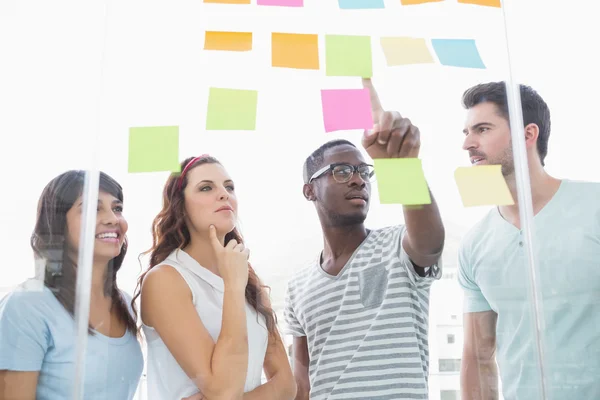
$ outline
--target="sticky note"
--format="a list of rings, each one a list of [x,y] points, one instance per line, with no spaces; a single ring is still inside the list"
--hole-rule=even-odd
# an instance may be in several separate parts
[[[485,66],[479,54],[475,41],[471,39],[432,39],[432,45],[437,55],[439,60],[442,65],[469,68],[485,69]]]
[[[372,67],[371,38],[367,36],[337,35],[326,35],[325,39],[326,51],[326,76],[354,76],[367,78],[372,77]]]
[[[205,43],[204,50],[247,51],[252,50],[252,32],[231,32],[209,31],[205,31]]]
[[[427,3],[440,2],[445,0],[401,0],[401,4],[404,5],[415,5]]]
[[[158,127],[132,127],[129,131],[129,141],[128,172],[132,173],[165,171],[174,172],[180,172],[179,155],[179,128],[176,126],[162,126]]]
[[[254,90],[246,90],[219,88],[210,88],[209,92],[208,107],[206,125],[206,130],[255,130],[256,124],[256,120],[258,92]]]
[[[515,204],[506,182],[502,174],[500,165],[480,165],[482,166],[462,167],[457,168],[455,172],[455,179],[464,207],[491,205],[510,205]]]
[[[389,159],[374,159],[375,174],[378,187],[380,203],[385,204],[420,205],[431,204],[431,199],[427,183],[423,172],[421,160],[417,158],[391,158]]]
[[[412,64],[421,64],[434,63],[433,57],[424,38],[396,37],[383,37],[380,39],[382,47],[388,66],[392,66]]]
[[[251,0],[204,0],[204,3],[209,3],[228,4],[251,4]]]
[[[322,90],[321,94],[325,131],[329,132],[341,130],[362,129],[371,129],[373,126],[373,120],[371,108],[369,89],[341,89],[339,90]]]
[[[257,5],[272,6],[298,7],[303,7],[303,1],[305,0],[257,0]]]
[[[272,66],[277,67],[303,69],[319,69],[319,59],[318,34],[302,34],[280,33],[272,33]]]
[[[340,9],[381,9],[385,8],[384,1],[382,0],[338,0],[339,5]]]
[[[494,7],[501,8],[501,0],[458,0],[458,3],[469,4],[484,6]]]

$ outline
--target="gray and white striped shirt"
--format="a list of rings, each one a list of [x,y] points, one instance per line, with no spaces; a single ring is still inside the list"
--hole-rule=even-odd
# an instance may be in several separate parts
[[[371,231],[337,276],[328,275],[320,266],[320,256],[307,268],[298,272],[289,282],[286,295],[285,316],[287,333],[297,337],[307,336],[310,360],[309,373],[311,387],[310,400],[359,399],[427,399],[429,361],[428,338],[428,319],[429,293],[432,281],[441,277],[441,264],[433,266],[428,277],[424,278],[417,275],[407,254],[400,244],[406,226],[400,225]]]

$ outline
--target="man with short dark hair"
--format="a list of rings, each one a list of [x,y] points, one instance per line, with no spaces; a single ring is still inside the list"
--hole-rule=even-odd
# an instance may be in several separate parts
[[[467,400],[491,400],[499,398],[497,360],[505,400],[542,399],[542,392],[534,320],[534,311],[527,255],[524,247],[519,212],[505,82],[495,82],[475,86],[464,92],[463,105],[468,110],[463,148],[468,151],[473,166],[499,164],[516,204],[495,208],[464,237],[459,252],[459,283],[464,291],[464,344],[461,373],[462,399]],[[550,131],[550,113],[547,104],[531,87],[520,85],[524,131],[534,216],[534,250],[538,265],[540,287],[537,293],[541,300],[543,370],[546,383],[546,399],[559,400],[600,399],[600,215],[600,184],[553,178],[544,169]]]
[[[429,291],[432,281],[441,277],[440,259],[444,242],[444,230],[435,199],[431,204],[404,208],[405,224],[370,231],[364,225],[369,206],[374,169],[352,143],[344,140],[335,140],[324,144],[307,158],[304,167],[304,196],[315,205],[324,236],[324,249],[309,267],[299,272],[288,284],[285,312],[288,333],[294,336],[293,363],[298,389],[297,399],[390,399],[428,399],[428,371],[429,367],[428,330]],[[362,144],[371,158],[417,158],[420,146],[419,130],[397,112],[384,112],[370,80],[363,80],[364,85],[370,89],[375,124],[372,131],[365,134]]]

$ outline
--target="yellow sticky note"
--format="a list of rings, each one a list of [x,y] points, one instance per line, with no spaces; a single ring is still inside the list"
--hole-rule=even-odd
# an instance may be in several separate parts
[[[209,31],[205,31],[205,43],[204,50],[247,51],[252,50],[252,32],[231,32]]]
[[[251,4],[251,0],[204,0],[204,3],[209,3],[228,4]]]
[[[501,0],[458,0],[458,3],[469,4],[484,6],[494,7],[501,8]]]
[[[375,174],[378,187],[380,202],[382,204],[421,205],[427,204],[431,204],[431,199],[430,194],[423,170],[421,160],[417,158],[392,158],[388,159],[374,159]]]
[[[455,178],[461,198],[465,207],[490,205],[513,205],[514,201],[509,190],[506,182],[502,174],[500,165],[480,165],[482,166],[460,167],[455,171]]]
[[[318,34],[302,34],[280,33],[272,33],[272,66],[277,67],[303,69],[319,69],[319,59],[318,38]]]
[[[434,63],[433,57],[424,38],[396,37],[382,37],[380,40],[387,63],[388,66],[392,66],[412,64],[421,64]]]
[[[401,0],[401,4],[404,5],[415,5],[427,3],[438,2],[443,1],[445,0]]]

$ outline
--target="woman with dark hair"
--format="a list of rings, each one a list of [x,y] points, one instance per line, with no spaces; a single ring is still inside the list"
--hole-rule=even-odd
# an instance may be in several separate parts
[[[44,283],[37,286],[35,280],[28,281],[0,301],[0,399],[50,400],[70,398],[75,384],[75,346],[76,334],[74,316],[78,253],[80,248],[80,229],[83,223],[82,202],[85,172],[72,170],[55,177],[45,188],[39,201],[37,219],[31,242],[35,258],[44,265]],[[127,250],[126,234],[128,226],[123,214],[123,194],[121,186],[108,175],[101,172],[94,243],[88,336],[83,386],[84,399],[133,399],[143,367],[143,359],[140,345],[136,339],[137,329],[135,319],[129,307],[129,297],[118,288],[116,276],[121,266]]]
[[[134,299],[141,294],[141,319],[148,346],[148,387],[149,399],[172,400],[199,393],[195,398],[216,399],[294,399],[296,387],[283,343],[276,326],[276,318],[269,301],[269,296],[248,261],[249,253],[236,226],[237,218],[237,202],[233,182],[221,164],[214,157],[204,156],[186,159],[181,166],[182,174],[172,174],[166,183],[163,194],[163,208],[153,222],[153,245],[150,251],[150,268],[140,276]],[[260,384],[263,370],[267,379],[266,383]]]

